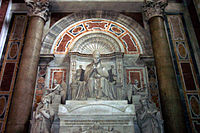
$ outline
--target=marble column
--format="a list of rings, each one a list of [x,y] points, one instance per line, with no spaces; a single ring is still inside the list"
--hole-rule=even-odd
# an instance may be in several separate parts
[[[173,66],[170,50],[166,34],[166,32],[164,24],[164,17],[163,19],[164,10],[167,5],[167,0],[156,0],[152,1],[145,2],[143,9],[144,10],[144,14],[149,23],[152,41],[152,44],[155,61],[157,71],[158,83],[159,87],[161,104],[164,122],[165,133],[185,133],[187,132],[184,115],[184,111],[181,104],[180,96],[179,91],[177,86],[175,72]]]
[[[46,19],[47,21],[48,15],[48,11],[49,1],[47,0],[25,0],[26,3],[28,8],[29,22],[29,24],[26,36],[25,42],[21,59],[17,77],[11,105],[7,123],[6,130],[7,133],[23,133],[28,132],[32,106],[34,93],[35,83],[38,65],[40,53],[42,36],[43,34],[43,29]]]

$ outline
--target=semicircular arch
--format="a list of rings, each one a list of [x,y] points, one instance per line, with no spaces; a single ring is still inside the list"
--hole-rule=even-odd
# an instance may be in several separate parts
[[[114,36],[111,34],[107,32],[97,31],[93,32],[92,30],[92,32],[88,32],[85,34],[81,35],[75,39],[71,45],[71,48],[69,45],[70,52],[78,52],[84,54],[92,54],[93,52],[93,51],[97,50],[102,54],[109,54],[115,52],[123,52],[124,54],[124,47],[121,47],[124,45],[120,45],[121,42]]]
[[[147,55],[152,53],[149,49],[149,36],[144,28],[139,25],[136,21],[128,17],[113,11],[83,11],[81,12],[72,14],[63,18],[53,25],[48,32],[45,37],[42,43],[41,54],[66,54],[70,51],[75,50],[72,48],[82,47],[80,39],[85,40],[89,40],[86,38],[93,38],[95,41],[95,37],[91,34],[96,34],[98,37],[98,40],[96,36],[96,41],[89,43],[94,46],[98,41],[99,46],[112,49],[113,48],[117,52],[123,52],[126,54],[143,54]],[[107,46],[105,45],[106,41],[102,41],[103,38],[109,40]],[[89,44],[85,41],[85,46]],[[74,46],[78,44],[80,46]]]

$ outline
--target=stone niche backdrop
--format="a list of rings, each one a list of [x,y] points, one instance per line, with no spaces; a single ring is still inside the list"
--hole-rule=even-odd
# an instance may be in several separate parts
[[[130,79],[132,84],[136,78],[139,82],[139,87],[147,87],[149,80],[147,65],[148,66],[146,62],[153,62],[152,57],[152,51],[149,33],[135,21],[132,19],[116,12],[106,11],[83,11],[78,13],[74,13],[63,18],[58,21],[51,27],[49,31],[46,35],[43,41],[41,50],[41,54],[52,54],[55,56],[53,61],[48,64],[46,77],[45,78],[45,87],[53,87],[52,81],[57,77],[59,82],[64,81],[68,88],[71,82],[72,76],[76,69],[78,69],[79,65],[83,65],[83,69],[91,60],[91,55],[94,50],[100,51],[102,57],[103,63],[107,65],[108,69],[113,64],[115,70],[118,75],[119,80],[121,80],[123,87],[126,87]],[[155,92],[150,96],[154,96],[153,100],[159,108],[160,104],[159,103],[159,93],[156,85],[147,88],[155,90],[149,92]],[[151,83],[157,84],[157,80],[155,76],[151,76]],[[68,90],[68,99],[70,99],[70,90]],[[37,90],[35,94],[35,99],[37,99]],[[59,75],[61,76],[54,76]]]

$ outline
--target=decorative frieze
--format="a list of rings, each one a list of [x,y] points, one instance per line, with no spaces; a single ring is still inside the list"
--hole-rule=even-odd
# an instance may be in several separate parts
[[[26,6],[27,4],[28,11],[28,15],[31,16],[37,16],[42,18],[46,21],[48,20],[49,12],[49,0],[25,0]]]
[[[143,8],[144,13],[146,20],[149,20],[153,17],[158,16],[163,17],[164,13],[164,10],[167,5],[167,0],[146,0],[144,5]]]

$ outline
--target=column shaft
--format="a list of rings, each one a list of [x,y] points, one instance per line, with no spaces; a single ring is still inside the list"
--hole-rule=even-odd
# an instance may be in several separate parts
[[[163,116],[164,121],[165,133],[185,133],[187,132],[185,124],[184,116],[184,112],[182,108],[179,91],[177,86],[175,74],[171,57],[171,55],[168,42],[166,35],[163,18],[159,16],[155,16],[157,17],[152,17],[149,21],[152,40],[153,49],[155,60],[160,91],[161,99],[161,104]]]
[[[27,132],[31,111],[31,110],[33,99],[35,84],[36,77],[38,64],[40,54],[41,42],[43,31],[43,29],[45,21],[40,17],[30,17],[29,25],[28,30],[26,36],[25,42],[21,59],[20,65],[16,82],[13,96],[10,110],[8,120],[6,131],[8,133],[20,133]]]

